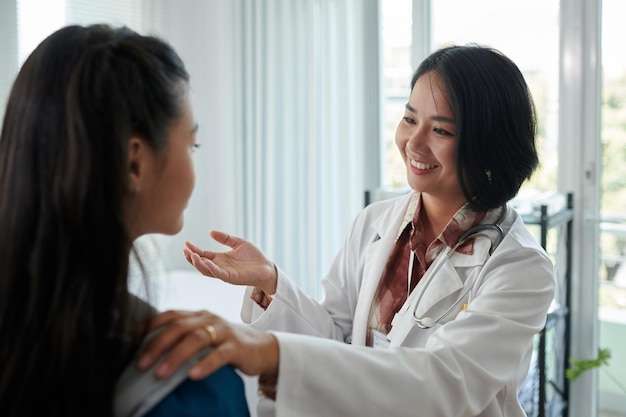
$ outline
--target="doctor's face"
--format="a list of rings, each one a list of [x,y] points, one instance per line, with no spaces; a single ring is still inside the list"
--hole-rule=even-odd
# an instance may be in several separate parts
[[[428,72],[419,77],[415,84],[405,108],[405,112],[397,127],[395,142],[406,165],[408,183],[413,190],[423,193],[425,198],[431,197],[442,200],[445,204],[454,204],[457,208],[467,201],[458,182],[457,175],[455,152],[456,148],[456,128],[455,117],[450,107],[445,84],[435,72]]]

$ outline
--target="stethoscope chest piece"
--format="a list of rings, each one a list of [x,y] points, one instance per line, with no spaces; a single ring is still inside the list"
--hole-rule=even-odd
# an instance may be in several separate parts
[[[433,318],[429,317],[417,318],[414,314],[413,319],[414,321],[417,326],[422,329],[427,329],[431,328],[434,324]]]

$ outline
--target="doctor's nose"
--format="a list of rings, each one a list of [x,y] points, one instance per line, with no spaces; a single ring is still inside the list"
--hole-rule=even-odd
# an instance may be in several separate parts
[[[427,140],[427,137],[423,129],[416,127],[407,133],[407,148],[417,151],[423,146],[424,146]]]

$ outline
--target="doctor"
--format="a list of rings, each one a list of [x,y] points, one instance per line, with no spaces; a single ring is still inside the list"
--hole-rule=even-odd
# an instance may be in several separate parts
[[[278,416],[446,416],[525,417],[518,399],[518,391],[528,372],[535,334],[542,329],[554,293],[553,264],[522,222],[520,215],[506,205],[538,165],[535,137],[536,124],[532,98],[518,66],[496,50],[473,45],[448,47],[435,52],[418,67],[411,81],[411,94],[397,129],[396,142],[406,166],[408,183],[414,191],[402,197],[370,204],[356,218],[323,284],[325,298],[321,303],[303,293],[250,242],[214,230],[211,237],[232,249],[222,253],[205,251],[188,242],[184,251],[188,260],[202,273],[238,285],[249,285],[241,316],[249,325],[235,325],[207,312],[165,312],[154,319],[151,326],[166,328],[146,350],[139,366],[149,366],[162,351],[173,349],[157,373],[164,378],[194,353],[211,344],[215,350],[189,372],[192,379],[207,375],[225,363],[231,363],[249,375],[259,375],[260,388]]]

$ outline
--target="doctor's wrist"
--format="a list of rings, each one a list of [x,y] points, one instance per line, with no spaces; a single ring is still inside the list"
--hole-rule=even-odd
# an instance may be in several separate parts
[[[269,278],[266,284],[262,288],[265,293],[269,296],[273,295],[277,292],[278,271],[277,267],[275,263],[274,264],[273,262],[271,267],[272,271],[271,278]]]
[[[272,301],[272,295],[276,293],[277,289],[278,274],[278,270],[275,264],[272,263],[270,267],[268,264],[268,269],[272,269],[271,275],[269,278],[262,280],[262,284],[254,285],[250,298],[258,305],[265,310],[269,307],[269,305]]]
[[[278,270],[277,266],[273,263],[268,261],[263,267],[258,269],[256,273],[256,279],[248,284],[249,285],[260,289],[268,295],[272,295],[276,293],[277,289],[278,275]]]

